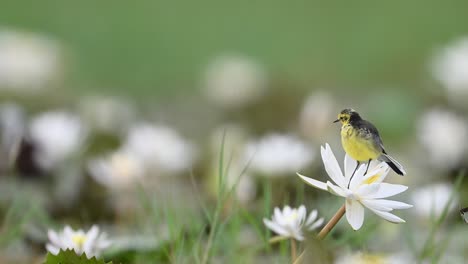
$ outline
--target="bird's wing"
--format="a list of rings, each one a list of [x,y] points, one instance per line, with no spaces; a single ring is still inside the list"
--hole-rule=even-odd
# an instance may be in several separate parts
[[[364,137],[371,140],[374,148],[385,153],[384,146],[378,131],[376,127],[371,123],[365,120],[362,120],[358,125],[359,129]]]

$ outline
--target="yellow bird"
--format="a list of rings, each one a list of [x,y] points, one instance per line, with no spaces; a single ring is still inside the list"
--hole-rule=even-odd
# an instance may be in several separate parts
[[[334,123],[339,122],[342,124],[341,131],[341,139],[343,147],[346,153],[358,163],[353,174],[362,162],[367,162],[368,164],[366,174],[371,160],[378,160],[386,162],[396,173],[402,176],[406,174],[401,164],[399,163],[393,158],[386,153],[381,138],[377,129],[373,124],[361,118],[361,117],[354,109],[344,109],[339,113],[338,118]]]

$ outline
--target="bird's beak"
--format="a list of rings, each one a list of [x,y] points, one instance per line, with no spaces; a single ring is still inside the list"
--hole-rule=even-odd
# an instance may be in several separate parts
[[[333,121],[333,123],[336,123],[340,121],[339,119],[335,119],[337,120]]]

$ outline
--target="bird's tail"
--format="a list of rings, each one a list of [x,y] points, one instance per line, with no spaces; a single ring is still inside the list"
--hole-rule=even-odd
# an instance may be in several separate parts
[[[404,176],[406,173],[401,164],[393,158],[387,154],[382,154],[379,158],[379,160],[386,162],[396,173],[402,176]]]

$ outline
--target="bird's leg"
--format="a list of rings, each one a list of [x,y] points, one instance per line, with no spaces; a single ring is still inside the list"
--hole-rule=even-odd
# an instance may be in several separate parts
[[[359,160],[358,162],[357,160],[357,164],[351,176],[348,184],[348,189],[350,185],[350,183],[354,175],[360,164]]]
[[[366,170],[364,175],[366,175],[368,171],[370,165],[371,159],[369,159]]]

